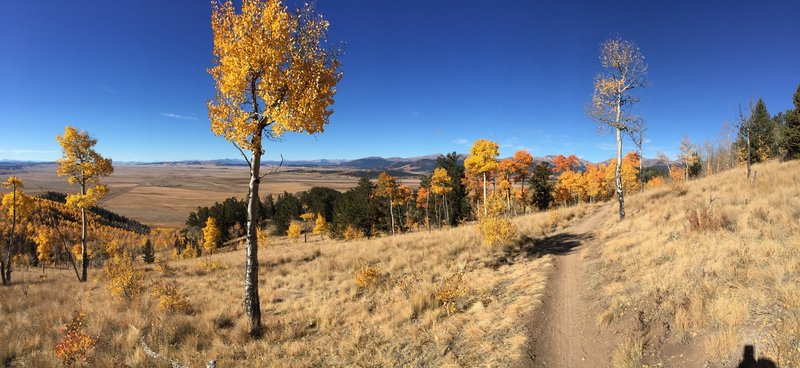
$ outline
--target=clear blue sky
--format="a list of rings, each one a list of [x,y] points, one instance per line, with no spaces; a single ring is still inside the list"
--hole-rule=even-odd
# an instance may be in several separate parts
[[[323,135],[288,134],[284,141],[266,146],[269,159],[281,153],[288,159],[355,158],[366,156],[411,156],[452,151],[466,152],[470,142],[483,136],[501,143],[503,157],[523,146],[536,156],[571,152],[595,162],[611,157],[612,136],[599,136],[583,110],[592,93],[592,76],[599,71],[598,48],[603,40],[617,35],[638,43],[649,64],[651,88],[641,92],[641,102],[635,110],[646,118],[650,142],[644,154],[651,157],[656,150],[674,153],[682,136],[687,135],[697,142],[716,138],[722,124],[735,118],[738,105],[762,96],[771,114],[787,109],[800,80],[800,1],[627,1],[368,1],[318,0],[318,9],[331,20],[331,39],[348,43],[332,120]],[[0,159],[51,160],[61,155],[55,137],[67,123],[90,131],[99,141],[98,150],[118,161],[234,158],[239,155],[230,144],[210,133],[204,101],[213,96],[212,80],[204,69],[211,65],[210,2],[196,0],[54,1],[3,1],[0,5],[0,127]]]

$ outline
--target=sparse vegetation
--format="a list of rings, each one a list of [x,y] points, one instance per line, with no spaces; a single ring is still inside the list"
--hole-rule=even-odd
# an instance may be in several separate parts
[[[627,206],[630,216],[626,222],[608,221],[599,232],[600,252],[590,271],[602,277],[604,314],[623,325],[626,318],[632,318],[633,307],[643,312],[643,319],[649,326],[668,325],[670,338],[664,345],[688,344],[702,348],[697,358],[716,364],[734,364],[746,340],[781,366],[800,365],[795,328],[800,320],[800,290],[796,278],[800,251],[797,247],[800,230],[797,210],[800,206],[797,182],[800,162],[771,162],[754,166],[764,177],[753,182],[749,181],[742,170],[733,170],[683,184],[679,191],[662,186],[629,198]],[[651,344],[648,349],[657,353],[665,346]],[[657,356],[652,364],[669,357]]]

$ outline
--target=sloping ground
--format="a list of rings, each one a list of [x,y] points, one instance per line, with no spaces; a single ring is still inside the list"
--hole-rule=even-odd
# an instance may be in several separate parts
[[[44,367],[61,365],[53,352],[59,329],[74,310],[81,309],[87,314],[87,332],[99,340],[86,361],[91,366],[105,367],[116,366],[150,367],[156,364],[140,349],[138,332],[129,325],[148,332],[147,343],[160,354],[192,366],[203,366],[207,360],[216,359],[219,367],[396,366],[508,366],[521,359],[529,332],[523,321],[540,303],[553,255],[537,247],[537,239],[578,221],[590,208],[578,207],[515,218],[522,240],[504,252],[486,253],[473,226],[352,242],[316,241],[308,244],[275,242],[261,251],[261,295],[265,333],[260,340],[249,339],[241,305],[243,250],[228,252],[201,259],[170,260],[168,265],[145,266],[145,284],[174,283],[179,291],[187,295],[192,310],[187,313],[169,313],[160,309],[156,298],[147,291],[129,303],[112,300],[99,270],[92,270],[90,283],[77,284],[65,270],[49,270],[46,279],[39,279],[39,270],[20,271],[17,284],[0,290],[0,362],[7,365]],[[157,260],[168,256],[160,253]]]
[[[533,367],[556,367],[589,368],[609,366],[615,334],[608,330],[599,328],[595,323],[596,305],[596,293],[589,289],[588,277],[584,271],[582,255],[588,248],[593,246],[594,230],[602,222],[603,216],[608,216],[607,211],[601,211],[590,216],[573,226],[560,231],[537,242],[536,248],[554,255],[554,266],[550,272],[542,306],[536,310],[531,321],[527,359],[521,362],[520,366]]]
[[[685,186],[661,188],[626,198],[628,218],[621,222],[610,212],[597,234],[598,248],[589,259],[588,266],[592,273],[591,288],[601,291],[603,311],[596,318],[598,324],[607,328],[624,327],[624,334],[630,337],[615,347],[615,366],[640,367],[644,364],[678,367],[735,367],[747,349],[783,367],[800,367],[800,184],[800,162],[777,163],[773,162],[754,166],[756,180],[748,180],[742,168],[690,182]]]

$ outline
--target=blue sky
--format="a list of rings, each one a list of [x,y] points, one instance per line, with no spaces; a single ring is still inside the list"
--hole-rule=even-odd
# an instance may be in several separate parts
[[[638,43],[649,65],[651,88],[640,92],[641,100],[635,111],[646,119],[649,142],[644,155],[653,156],[656,150],[673,154],[684,134],[696,142],[717,137],[723,123],[735,119],[738,105],[762,97],[771,113],[786,110],[800,81],[800,27],[797,22],[800,5],[797,1],[705,1],[701,2],[653,1],[368,1],[318,0],[317,7],[331,22],[330,38],[347,44],[343,62],[344,77],[339,86],[331,122],[324,133],[314,136],[292,133],[266,147],[268,158],[296,159],[413,156],[453,151],[466,152],[472,140],[483,137],[499,142],[503,157],[522,147],[537,156],[571,152],[596,162],[612,156],[613,137],[596,133],[595,124],[585,116],[584,108],[592,92],[592,77],[599,71],[598,50],[602,40],[618,35]],[[135,161],[234,158],[239,154],[230,144],[210,133],[204,101],[213,96],[212,80],[205,70],[211,63],[210,4],[204,0],[77,1],[5,1],[0,4],[0,38],[2,81],[0,85],[0,159],[51,160],[60,156],[55,138],[67,123],[88,130],[99,140],[98,151],[118,161]]]

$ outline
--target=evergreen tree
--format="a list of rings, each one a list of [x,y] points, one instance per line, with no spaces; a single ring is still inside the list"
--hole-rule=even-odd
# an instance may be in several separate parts
[[[800,84],[793,96],[794,110],[788,110],[784,116],[781,133],[780,145],[786,159],[796,159],[800,158]]]
[[[553,200],[553,184],[550,179],[552,171],[549,164],[545,162],[541,162],[535,166],[530,181],[530,189],[532,196],[532,205],[533,205],[540,210],[544,210],[548,208]]]
[[[150,239],[148,238],[144,244],[141,249],[142,253],[142,259],[143,259],[145,263],[150,264],[154,263],[155,259],[154,250]]]
[[[696,151],[691,153],[691,158],[687,161],[689,162],[688,169],[688,176],[691,178],[697,178],[702,170],[702,161],[698,153]]]
[[[272,194],[268,194],[264,199],[262,203],[261,210],[261,215],[262,219],[267,220],[271,219],[274,215],[275,207],[274,197]]]
[[[453,226],[468,218],[471,213],[471,207],[469,199],[467,195],[467,189],[462,180],[465,178],[465,170],[463,162],[457,152],[452,152],[445,155],[438,156],[436,160],[437,166],[445,169],[452,182],[450,186],[452,189],[446,196],[449,209],[450,225]]]
[[[294,195],[285,191],[282,195],[279,195],[275,203],[275,212],[272,219],[273,224],[275,227],[275,235],[286,235],[290,225],[293,220],[298,220],[303,211],[302,205],[299,199]]]
[[[342,194],[340,199],[335,203],[334,210],[334,221],[331,230],[333,236],[341,237],[348,225],[361,231],[368,237],[373,236],[373,229],[386,223],[384,213],[380,210],[384,207],[374,199],[375,195],[375,185],[367,178],[361,178],[356,187],[350,189]]]
[[[740,125],[739,138],[737,142],[737,146],[739,151],[739,158],[741,162],[746,162],[748,158],[747,140],[748,134],[750,139],[750,158],[753,163],[765,161],[777,155],[777,146],[774,137],[774,124],[762,99],[759,99],[752,109],[750,117],[744,124]]]

